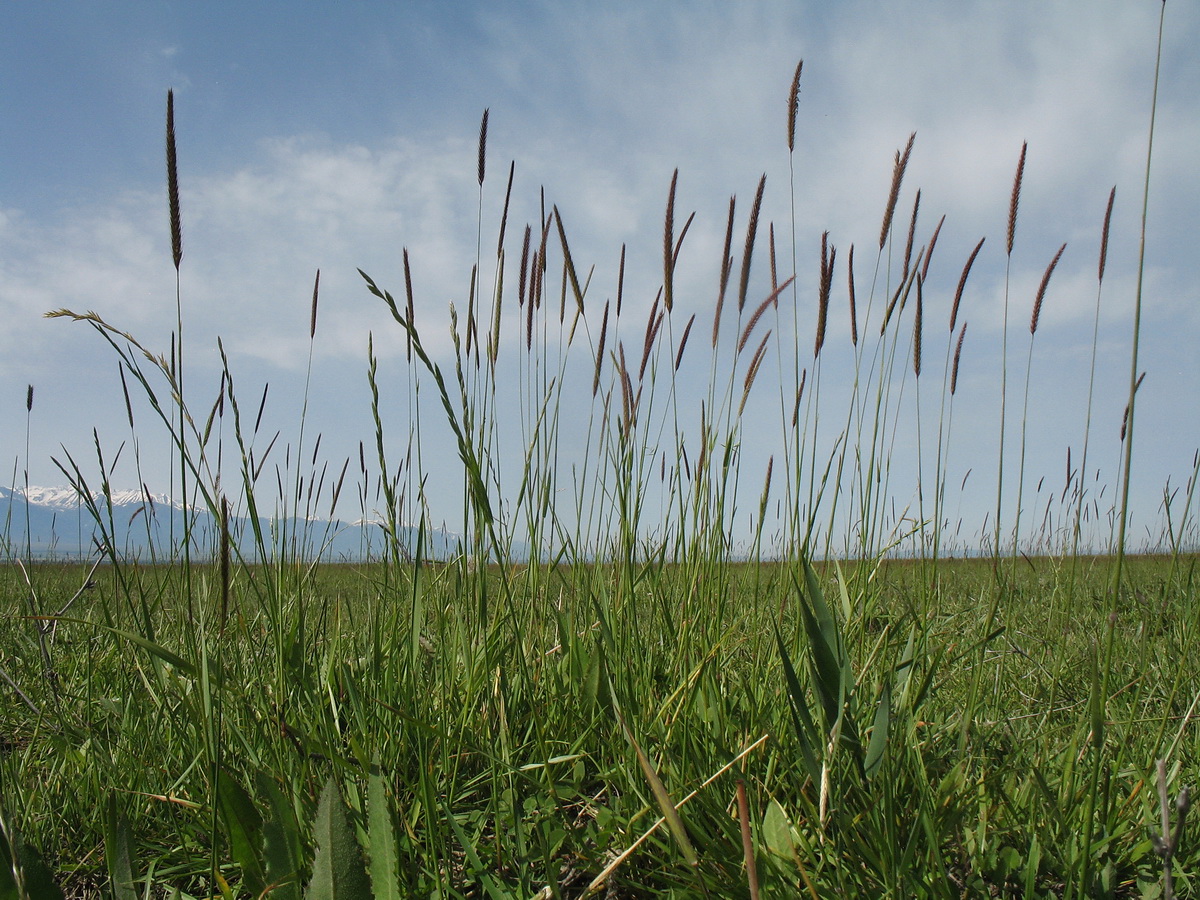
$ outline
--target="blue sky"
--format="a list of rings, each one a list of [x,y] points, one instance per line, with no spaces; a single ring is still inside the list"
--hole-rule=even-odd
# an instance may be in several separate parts
[[[680,169],[677,209],[697,214],[680,262],[679,314],[710,317],[729,195],[738,195],[740,231],[760,174],[768,174],[763,220],[774,222],[782,246],[791,240],[785,99],[797,59],[805,59],[794,162],[800,321],[809,330],[821,232],[840,248],[838,285],[853,242],[859,280],[868,277],[896,149],[918,132],[897,215],[904,229],[915,189],[922,189],[919,242],[947,215],[926,289],[927,318],[943,322],[963,261],[980,237],[987,237],[960,313],[970,324],[958,397],[950,481],[973,471],[957,507],[974,533],[994,503],[1005,226],[1012,175],[1022,141],[1030,142],[1011,277],[1010,405],[1022,400],[1029,309],[1043,270],[1061,243],[1069,244],[1051,283],[1034,349],[1026,482],[1062,484],[1066,449],[1082,445],[1100,226],[1110,187],[1118,186],[1100,322],[1092,456],[1104,481],[1113,479],[1127,382],[1142,187],[1159,2],[986,3],[937,1],[889,3],[362,3],[355,4],[111,3],[5,4],[0,10],[0,407],[2,480],[25,468],[25,385],[36,386],[28,467],[31,484],[63,482],[50,457],[69,452],[94,472],[93,427],[110,457],[129,436],[114,356],[90,328],[41,317],[49,308],[91,309],[164,352],[176,317],[161,151],[165,93],[175,89],[185,255],[181,274],[190,380],[205,411],[215,395],[220,335],[247,407],[271,384],[266,427],[295,441],[308,354],[308,307],[315,268],[323,275],[308,424],[334,469],[374,439],[366,377],[367,333],[374,334],[394,436],[407,430],[402,340],[355,272],[360,266],[393,292],[402,293],[401,247],[412,256],[419,318],[440,361],[448,361],[447,302],[464,306],[477,225],[476,142],[481,110],[491,108],[483,219],[484,245],[494,242],[510,159],[517,164],[507,252],[518,257],[524,223],[538,221],[540,188],[568,223],[576,265],[596,268],[589,303],[613,297],[621,243],[628,244],[628,320],[643,323],[661,279],[661,218],[672,170]],[[1200,441],[1200,307],[1194,239],[1200,228],[1198,9],[1169,2],[1150,199],[1134,488],[1138,524],[1154,534],[1164,487],[1186,485]],[[829,343],[840,353],[825,369],[825,414],[834,418],[849,345],[844,285],[834,293]],[[456,526],[456,480],[444,451],[430,454],[435,518]],[[166,455],[144,410],[138,413],[144,479],[165,491]],[[770,442],[747,442],[743,459],[749,494],[757,494]],[[916,442],[898,433],[895,468],[910,469]],[[751,296],[769,291],[765,251],[758,254]],[[113,479],[121,488],[137,485],[129,448]],[[911,503],[912,485],[896,476],[897,503]],[[938,393],[922,394],[927,427]],[[515,354],[517,311],[505,344]],[[756,394],[769,417],[771,388]]]

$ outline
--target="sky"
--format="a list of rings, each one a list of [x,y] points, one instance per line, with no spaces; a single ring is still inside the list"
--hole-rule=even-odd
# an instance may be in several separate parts
[[[515,167],[507,230],[500,387],[496,427],[523,421],[517,265],[525,223],[540,229],[542,200],[561,211],[577,269],[590,272],[584,331],[594,348],[604,301],[615,301],[621,245],[627,247],[623,340],[635,347],[662,279],[663,214],[672,174],[677,168],[676,220],[696,214],[680,253],[672,323],[675,341],[692,313],[705,333],[714,310],[729,197],[737,195],[734,247],[739,248],[759,177],[767,176],[749,296],[755,305],[771,291],[765,228],[775,226],[780,281],[796,269],[796,351],[756,382],[740,456],[748,516],[779,432],[780,386],[810,368],[822,233],[838,250],[817,414],[826,423],[843,418],[853,377],[845,261],[853,243],[859,305],[868,297],[895,154],[917,132],[899,201],[890,260],[895,281],[916,190],[921,190],[916,247],[945,219],[924,285],[925,377],[899,395],[889,491],[901,511],[915,508],[918,437],[908,421],[920,396],[924,479],[937,441],[950,301],[969,252],[984,237],[958,319],[969,322],[946,462],[949,512],[965,545],[978,544],[996,507],[1003,321],[1008,283],[1007,508],[1015,507],[1016,460],[1025,446],[1025,520],[1033,529],[1084,445],[1092,352],[1096,350],[1088,480],[1102,514],[1116,495],[1121,420],[1128,393],[1159,1],[1083,0],[1055,3],[926,2],[593,3],[498,0],[494,2],[280,3],[59,2],[0,6],[0,390],[0,481],[60,485],[68,456],[98,484],[97,442],[115,487],[167,492],[173,482],[164,433],[134,389],[135,431],[129,429],[116,354],[90,326],[43,317],[51,309],[92,310],[157,353],[168,354],[177,314],[163,154],[166,90],[174,90],[184,256],[179,274],[188,403],[203,420],[220,390],[219,338],[248,418],[269,384],[258,452],[280,431],[272,465],[289,464],[297,446],[337,473],[348,458],[353,482],[363,442],[370,469],[376,431],[367,376],[369,338],[376,355],[389,469],[398,464],[411,422],[403,333],[356,270],[403,298],[402,249],[410,254],[417,320],[434,360],[453,371],[448,304],[464,313],[479,242],[485,290],[495,285],[494,252],[510,162]],[[1200,263],[1192,245],[1200,229],[1199,8],[1168,2],[1147,209],[1131,509],[1134,545],[1162,536],[1164,495],[1179,517],[1200,446]],[[461,479],[448,429],[427,425],[423,440],[432,519],[461,528]],[[1013,253],[1004,252],[1010,192],[1023,141],[1028,145]],[[1096,336],[1097,262],[1105,203],[1117,187]],[[1048,287],[1031,355],[1028,321],[1040,278],[1061,244],[1067,245]],[[566,408],[590,409],[591,349],[585,346]],[[804,60],[793,154],[787,148],[787,96],[798,60]],[[586,419],[566,428],[560,465],[581,465]],[[489,110],[485,182],[477,183],[478,135],[483,109]],[[310,307],[315,270],[321,270],[317,331],[310,345]],[[698,419],[700,394],[681,390],[686,419]],[[707,354],[695,350],[697,379],[707,379]],[[338,511],[350,518],[365,512],[349,500]]]

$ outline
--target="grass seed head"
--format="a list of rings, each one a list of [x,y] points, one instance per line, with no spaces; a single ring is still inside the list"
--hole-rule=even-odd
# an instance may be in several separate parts
[[[1013,183],[1010,199],[1010,205],[1007,228],[1006,248],[1007,254],[1011,256],[1014,244],[1016,223],[1027,150],[1027,142],[1023,142],[1018,164]]]
[[[179,270],[182,257],[182,242],[180,204],[177,167],[174,116],[173,90],[169,90],[167,100],[166,143],[166,156],[170,226],[174,267]]]
[[[1052,274],[1065,250],[1065,242],[1058,250],[1045,271],[1037,292],[1030,322],[1030,330],[1031,336],[1035,334],[1038,326],[1043,300]]]
[[[915,139],[916,132],[912,132],[903,152],[897,151],[895,157],[892,182],[880,234],[879,247],[881,252],[886,242],[890,230],[896,204],[898,200],[900,189]]]
[[[791,84],[788,101],[788,110],[787,133],[789,153],[794,152],[795,146],[795,139],[796,121],[798,110],[799,89],[803,66],[803,58],[798,63]]]

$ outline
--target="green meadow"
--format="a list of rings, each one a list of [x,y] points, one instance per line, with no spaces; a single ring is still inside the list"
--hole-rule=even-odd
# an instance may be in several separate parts
[[[131,433],[124,464],[141,472],[139,434],[165,434],[172,449],[173,495],[187,500],[170,544],[144,556],[122,552],[113,518],[114,448],[67,449],[57,464],[82,496],[99,535],[91,562],[40,561],[6,533],[0,599],[0,898],[450,898],[701,897],[1193,897],[1200,851],[1184,825],[1199,766],[1195,477],[1165,500],[1167,523],[1152,555],[1132,552],[1128,512],[1135,449],[1139,322],[1134,320],[1120,483],[1108,494],[1084,476],[1115,441],[1092,434],[1090,399],[1078,459],[1051,493],[1025,467],[1038,318],[1062,251],[1038,249],[1049,262],[1035,297],[1005,297],[998,454],[993,510],[973,535],[954,527],[954,412],[966,324],[958,312],[975,260],[934,256],[941,225],[924,230],[903,180],[915,140],[897,149],[879,232],[841,254],[825,236],[817,272],[792,275],[797,223],[759,223],[764,183],[749,202],[732,199],[707,303],[681,297],[690,219],[676,210],[676,179],[664,186],[661,282],[647,318],[624,305],[625,247],[611,279],[572,254],[569,201],[543,202],[537,222],[509,222],[513,169],[494,238],[484,238],[488,113],[479,130],[479,246],[447,321],[418,321],[413,259],[394,290],[363,273],[363,296],[404,340],[405,396],[382,377],[374,345],[364,361],[375,426],[355,460],[327,465],[300,409],[294,435],[259,434],[264,396],[243,397],[223,347],[218,385],[197,376],[184,332],[188,295],[171,94],[167,100],[167,187],[179,326],[168,348],[149,347],[98,312],[53,310],[108,344],[119,366]],[[462,530],[453,553],[431,552],[439,499],[429,495],[425,459],[445,455],[448,439],[459,470]],[[329,562],[318,513],[349,506],[376,520],[377,543],[356,562]],[[830,307],[851,320],[849,401],[821,380]],[[1013,259],[1026,150],[1015,160],[1005,233],[986,238]],[[742,446],[767,434],[779,445],[762,472],[743,464]],[[1095,231],[1099,311],[1113,199]],[[816,284],[813,322],[795,315],[797,283]],[[772,421],[747,416],[753,391],[778,396]],[[898,439],[917,442],[916,473],[891,464]],[[789,88],[787,146],[794,151],[800,65]],[[930,270],[958,289],[939,292],[935,330]],[[319,273],[309,336],[318,341]],[[917,488],[904,510],[893,501],[911,483]],[[138,528],[161,515],[147,499]]]

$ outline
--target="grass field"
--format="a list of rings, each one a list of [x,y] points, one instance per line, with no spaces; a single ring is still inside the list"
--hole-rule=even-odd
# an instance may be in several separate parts
[[[193,592],[200,615],[189,624],[175,567],[105,566],[46,643],[53,677],[46,677],[34,629],[13,603],[3,617],[6,672],[26,695],[1,707],[6,820],[21,823],[24,845],[42,849],[68,895],[107,891],[109,867],[127,865],[136,885],[172,885],[202,897],[216,867],[219,890],[258,893],[294,861],[302,883],[314,868],[318,798],[332,777],[375,864],[388,860],[402,896],[577,896],[618,858],[599,895],[747,896],[750,887],[740,828],[746,823],[763,896],[1156,896],[1163,870],[1149,835],[1161,827],[1153,761],[1168,759],[1172,784],[1196,783],[1196,557],[1129,559],[1130,601],[1118,612],[1107,696],[1097,669],[1106,629],[1109,560],[1032,559],[1015,568],[991,624],[985,614],[997,586],[990,561],[950,561],[932,584],[919,561],[821,565],[807,587],[796,564],[732,564],[700,573],[677,564],[639,566],[631,581],[615,566],[522,567],[473,573],[453,564],[390,570],[382,564],[315,567],[310,573],[250,567],[233,572],[224,609],[219,568],[195,566]],[[29,570],[41,604],[56,609],[76,593],[88,572],[81,566],[44,564]],[[1176,872],[1191,872],[1199,857],[1189,840],[1176,859]],[[24,579],[8,565],[3,597],[21,597]],[[680,806],[678,832],[658,822],[665,802]],[[485,586],[494,600],[483,616],[469,598]]]
[[[1030,380],[1040,310],[1062,252],[1050,253],[1025,336],[1010,335],[1006,282],[995,508],[973,537],[952,528],[948,492],[957,378],[966,330],[958,308],[979,247],[963,264],[942,338],[927,324],[926,283],[941,224],[920,244],[917,194],[908,223],[894,225],[913,139],[897,152],[879,236],[842,256],[823,239],[812,322],[800,324],[795,275],[776,271],[797,240],[759,221],[763,182],[743,223],[731,198],[710,321],[683,317],[676,270],[692,219],[677,221],[672,179],[663,220],[661,288],[644,324],[623,310],[624,247],[613,298],[599,303],[553,203],[525,229],[518,258],[505,200],[494,262],[481,237],[465,300],[450,309],[451,346],[435,354],[417,321],[408,251],[397,297],[364,273],[364,291],[384,306],[405,338],[407,398],[383,400],[374,345],[366,353],[375,432],[340,469],[321,462],[301,409],[296,436],[266,465],[277,439],[259,433],[262,399],[242,404],[223,346],[219,388],[207,396],[185,363],[183,278],[170,350],[156,351],[94,312],[49,312],[88,325],[111,346],[121,368],[137,480],[146,416],[173,446],[174,496],[187,498],[177,540],[152,560],[129,558],[113,543],[111,452],[58,460],[99,529],[96,565],[38,562],[7,534],[0,576],[0,898],[264,896],[283,900],[379,897],[1193,897],[1200,850],[1181,827],[1198,773],[1195,473],[1183,489],[1166,491],[1163,556],[1133,556],[1127,531],[1139,377],[1137,317],[1120,448],[1121,478],[1108,495],[1088,478],[1092,403],[1064,484],[1044,496],[1026,467]],[[359,565],[321,562],[316,513],[340,502],[381,512],[379,550]],[[461,468],[462,538],[450,559],[426,553],[436,507],[426,492],[426,455],[445,454],[449,438]],[[848,296],[854,369],[846,401],[821,379],[834,275]],[[174,268],[181,270],[182,238],[172,96],[168,94],[168,192]],[[779,445],[763,473],[744,467],[740,448],[769,432]],[[1026,148],[1022,148],[1012,184],[1004,244],[1012,262]],[[776,421],[745,418],[754,386],[779,395]],[[1103,288],[1113,194],[1098,233],[1097,310]],[[800,65],[788,99],[788,150],[793,152]],[[205,546],[189,532],[201,509],[217,527]],[[916,471],[900,473],[894,447],[916,443]],[[751,293],[753,260],[772,274],[766,297]],[[488,113],[479,137],[480,235]],[[913,502],[897,511],[898,485],[912,483]],[[309,333],[316,340],[319,273]]]

